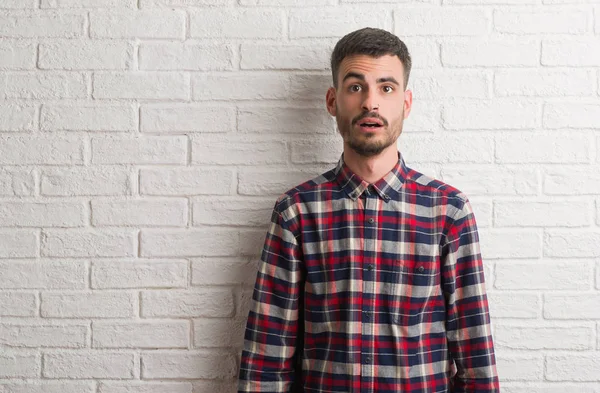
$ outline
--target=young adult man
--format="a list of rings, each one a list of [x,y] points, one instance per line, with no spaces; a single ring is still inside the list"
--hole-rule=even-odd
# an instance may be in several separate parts
[[[344,143],[343,152],[335,168],[286,192],[275,203],[260,262],[247,325],[239,375],[239,392],[315,392],[390,393],[394,392],[435,393],[450,392],[497,393],[499,386],[477,227],[470,203],[465,194],[445,183],[430,178],[406,166],[396,143],[412,105],[412,92],[406,88],[411,68],[411,58],[405,45],[399,38],[383,30],[366,28],[348,34],[337,43],[331,58],[333,85],[326,93],[327,110],[335,118]]]

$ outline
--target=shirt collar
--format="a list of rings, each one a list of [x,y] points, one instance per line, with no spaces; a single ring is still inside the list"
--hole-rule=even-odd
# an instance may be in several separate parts
[[[375,194],[386,201],[393,199],[395,195],[399,193],[401,188],[405,182],[410,169],[406,166],[400,151],[398,151],[398,161],[390,171],[375,183],[371,184],[362,179],[349,168],[344,160],[344,154],[342,153],[335,169],[335,175],[337,181],[341,187],[348,195],[351,199],[355,200],[360,197],[365,190],[369,195],[370,191],[368,189],[371,185]]]

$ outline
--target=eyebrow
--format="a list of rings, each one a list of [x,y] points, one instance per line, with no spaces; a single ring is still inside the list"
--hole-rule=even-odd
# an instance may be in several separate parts
[[[365,76],[362,74],[354,72],[348,72],[344,77],[342,83],[346,81],[346,80],[350,78],[354,78],[358,79],[362,81],[365,81]],[[390,76],[386,77],[379,78],[375,81],[378,83],[390,82],[400,86],[399,82],[393,77]]]

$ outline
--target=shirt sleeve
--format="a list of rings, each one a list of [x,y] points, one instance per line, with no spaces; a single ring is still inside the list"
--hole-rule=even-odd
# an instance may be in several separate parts
[[[454,393],[498,393],[500,389],[497,371],[483,268],[476,222],[469,200],[465,198],[464,203],[454,216],[450,226],[447,230],[446,242],[442,248],[442,271],[443,288],[446,301],[446,324],[448,347],[450,354],[456,365],[457,372],[452,381]]]
[[[297,240],[275,205],[272,215],[270,227],[267,232],[260,260],[244,337],[244,346],[241,357],[238,386],[238,392],[289,393],[294,381],[295,369],[295,354],[299,327],[298,318],[302,279],[302,252]]]

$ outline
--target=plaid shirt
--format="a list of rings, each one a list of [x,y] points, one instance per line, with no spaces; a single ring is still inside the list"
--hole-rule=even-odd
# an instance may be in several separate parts
[[[392,170],[375,183],[369,184],[351,171],[341,157],[335,168],[290,190],[276,200],[263,248],[246,328],[239,375],[239,392],[324,392],[381,393],[500,392],[476,221],[467,197],[457,189],[407,167],[399,151],[398,162]]]

